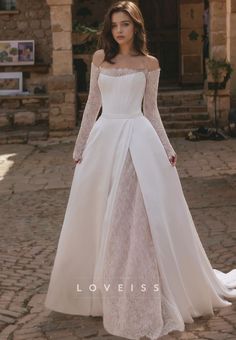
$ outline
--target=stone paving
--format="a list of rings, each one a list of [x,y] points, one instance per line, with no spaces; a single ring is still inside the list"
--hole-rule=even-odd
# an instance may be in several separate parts
[[[37,142],[30,144],[9,144],[0,146],[0,214],[1,218],[0,263],[1,268],[0,277],[1,284],[0,297],[0,340],[22,340],[65,339],[70,340],[83,339],[106,340],[118,338],[109,334],[104,330],[101,317],[87,317],[63,314],[48,310],[44,306],[44,301],[69,193],[73,173],[75,165],[71,157],[75,139],[70,137],[63,139]],[[178,155],[177,167],[186,199],[188,203],[200,237],[213,267],[227,272],[236,266],[236,139],[231,139],[219,142],[210,141],[190,142],[180,138],[173,138],[171,141]],[[215,311],[215,315],[196,318],[194,323],[186,325],[186,332],[175,331],[161,339],[166,340],[183,339],[236,340],[236,300],[231,306]]]

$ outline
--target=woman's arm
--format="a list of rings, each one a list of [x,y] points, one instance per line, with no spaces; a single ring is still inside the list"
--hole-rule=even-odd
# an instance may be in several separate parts
[[[148,119],[151,123],[159,137],[166,152],[169,159],[173,156],[176,156],[176,153],[173,148],[170,142],[162,122],[160,114],[158,109],[157,102],[158,87],[159,83],[160,72],[160,68],[158,60],[154,57],[150,55],[148,62],[148,70],[146,78],[146,85],[143,104],[143,110],[144,114]]]
[[[73,158],[76,162],[82,160],[82,156],[88,137],[93,126],[96,120],[98,114],[101,107],[101,95],[100,90],[98,84],[98,78],[100,70],[98,63],[100,58],[100,49],[94,53],[91,65],[90,80],[89,93],[87,101],[85,107],[80,128],[75,144],[73,152]]]

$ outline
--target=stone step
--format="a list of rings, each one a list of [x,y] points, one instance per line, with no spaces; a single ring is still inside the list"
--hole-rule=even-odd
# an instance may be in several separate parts
[[[1,128],[0,140],[0,144],[25,144],[31,142],[29,141],[42,140],[47,140],[49,135],[49,130],[48,123],[40,123],[33,126],[16,126],[9,128],[10,127]]]
[[[192,112],[190,113],[206,112],[207,110],[207,106],[205,105],[197,105],[179,106],[164,106],[158,105],[158,109],[159,109],[161,115],[165,113],[183,113]]]
[[[192,131],[196,130],[195,126],[194,128],[190,128],[176,129],[166,129],[166,132],[169,138],[174,137],[186,137],[189,132]]]
[[[189,90],[191,91],[177,91],[159,92],[158,95],[158,102],[160,106],[160,104],[167,105],[182,105],[191,103],[192,104],[204,104],[205,102],[204,97],[203,90],[197,90],[193,91]]]
[[[181,121],[186,120],[190,121],[195,120],[207,120],[209,119],[209,115],[208,112],[179,112],[175,113],[161,113],[161,117],[163,121],[177,121],[175,120]]]
[[[208,119],[206,120],[200,120],[182,121],[176,121],[178,120],[172,121],[163,121],[163,126],[164,124],[165,129],[181,129],[190,128],[194,128],[202,126],[212,126],[212,120]]]
[[[201,99],[197,100],[191,100],[187,98],[183,98],[179,97],[179,98],[159,98],[158,96],[158,106],[176,106],[193,105],[205,105],[205,100]]]
[[[159,92],[158,95],[178,95],[180,94],[184,96],[188,96],[193,95],[193,96],[202,95],[204,94],[204,90],[202,88],[198,89],[184,89],[180,87],[177,89],[172,89],[166,90],[168,89],[159,88]]]

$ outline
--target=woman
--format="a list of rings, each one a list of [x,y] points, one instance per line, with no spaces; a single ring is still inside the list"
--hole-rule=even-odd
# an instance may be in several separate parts
[[[232,305],[223,297],[236,298],[236,269],[226,274],[212,268],[200,241],[184,196],[176,167],[177,156],[168,138],[162,123],[157,106],[157,96],[160,68],[158,60],[147,53],[144,25],[142,16],[137,6],[129,1],[122,1],[113,5],[106,14],[102,36],[102,48],[95,52],[92,59],[89,95],[73,154],[76,165],[66,212],[45,304],[49,309],[70,314],[102,316],[105,329],[112,334],[132,339],[138,339],[144,336],[154,340],[174,330],[184,331],[184,323],[194,322],[193,317],[209,314],[213,315],[213,308]],[[102,105],[101,117],[96,118]]]

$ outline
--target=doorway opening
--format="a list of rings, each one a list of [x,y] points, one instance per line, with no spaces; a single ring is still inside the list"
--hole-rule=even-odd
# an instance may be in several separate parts
[[[150,53],[158,58],[162,71],[161,84],[178,84],[180,79],[180,47],[179,26],[180,28],[179,0],[139,0],[139,6],[143,15],[147,34],[147,45]]]

